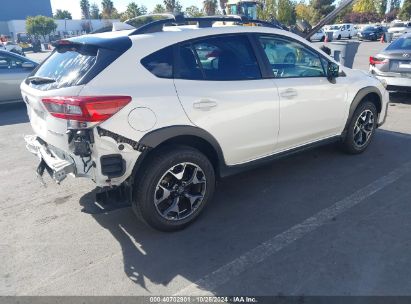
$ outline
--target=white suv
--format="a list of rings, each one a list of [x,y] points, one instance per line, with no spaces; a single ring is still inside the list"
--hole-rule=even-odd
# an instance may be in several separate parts
[[[353,24],[336,24],[338,25],[334,25],[330,26],[329,31],[333,32],[333,39],[335,39],[339,40],[343,38],[347,38],[350,39],[353,37],[357,36],[357,30]]]
[[[198,25],[187,25],[167,26],[164,20],[155,21],[137,29],[91,35],[60,41],[52,55],[22,84],[21,88],[35,135],[26,136],[27,148],[41,159],[37,172],[41,176],[45,170],[59,183],[68,175],[90,178],[102,189],[123,186],[128,190],[133,209],[138,216],[151,226],[164,231],[181,229],[193,221],[211,199],[218,179],[316,145],[334,141],[339,142],[349,153],[361,153],[368,147],[376,128],[384,122],[387,112],[388,94],[381,82],[365,73],[340,66],[330,57],[305,40],[287,31],[261,26],[211,26],[224,17],[199,19]]]

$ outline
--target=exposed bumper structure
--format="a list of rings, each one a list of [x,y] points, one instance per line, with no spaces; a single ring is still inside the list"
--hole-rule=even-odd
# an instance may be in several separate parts
[[[59,184],[66,178],[68,174],[75,173],[76,168],[73,160],[64,159],[61,155],[59,155],[54,151],[48,147],[35,135],[29,135],[25,137],[26,147],[28,151],[38,156],[41,162],[37,171],[40,179],[46,169],[52,178]]]

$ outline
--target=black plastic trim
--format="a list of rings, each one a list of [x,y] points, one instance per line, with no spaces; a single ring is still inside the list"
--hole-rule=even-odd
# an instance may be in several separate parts
[[[344,130],[346,130],[347,129],[349,124],[356,109],[360,103],[365,97],[366,96],[371,93],[376,93],[379,97],[380,106],[382,109],[382,97],[381,93],[378,88],[370,86],[360,89],[354,98],[350,106],[349,114],[347,120]]]
[[[325,144],[341,140],[341,136],[337,136],[312,143],[286,151],[268,156],[260,159],[237,165],[228,166],[225,161],[222,149],[216,139],[210,134],[204,130],[197,127],[182,125],[176,126],[167,127],[150,132],[141,138],[140,143],[154,148],[168,140],[180,136],[185,136],[189,135],[198,137],[208,142],[214,149],[218,157],[218,161],[219,177],[226,177],[232,175],[258,167],[269,162],[289,156],[305,150],[311,149]]]
[[[101,168],[101,173],[109,178],[109,179],[123,176],[124,175],[126,170],[126,166],[125,162],[120,154],[114,154],[110,155],[107,155],[101,156],[100,160]]]

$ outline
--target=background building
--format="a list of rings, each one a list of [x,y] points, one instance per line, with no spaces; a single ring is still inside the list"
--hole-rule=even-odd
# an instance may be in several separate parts
[[[1,5],[0,14],[0,21],[19,20],[23,20],[30,16],[42,15],[52,17],[52,9],[50,0],[4,0],[1,2],[6,2]]]

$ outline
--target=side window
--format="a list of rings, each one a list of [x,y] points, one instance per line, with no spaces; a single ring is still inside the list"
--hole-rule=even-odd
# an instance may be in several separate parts
[[[322,77],[326,76],[320,55],[309,49],[309,48],[298,42],[282,38],[269,36],[260,36],[259,41],[267,56],[275,78],[289,78],[312,77]]]
[[[17,57],[5,55],[1,54],[3,55],[0,55],[0,68],[1,70],[8,69],[14,69],[21,68],[22,64],[25,61]]]
[[[173,71],[174,67],[173,58],[173,47],[167,47],[156,52],[146,57],[141,60],[142,65],[154,75],[160,78],[173,78]]]
[[[6,57],[2,55],[0,55],[0,70],[9,69],[9,59]]]
[[[193,43],[193,47],[199,60],[206,80],[240,80],[261,79],[261,73],[254,52],[250,43],[246,36],[239,35],[237,36],[222,36],[205,39]]]
[[[192,44],[186,44],[179,47],[177,65],[175,73],[175,78],[178,78],[192,80],[200,80],[204,79],[202,71],[200,65],[191,45]]]

